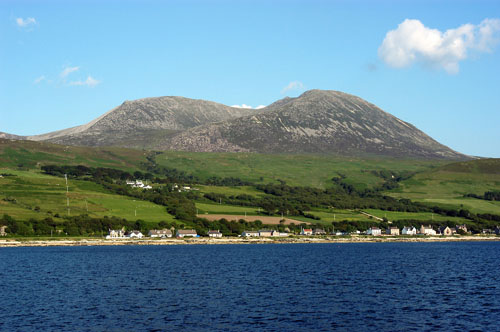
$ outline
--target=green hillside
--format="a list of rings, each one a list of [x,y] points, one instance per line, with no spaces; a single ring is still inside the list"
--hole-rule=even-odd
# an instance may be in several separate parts
[[[299,155],[243,153],[201,153],[168,151],[156,156],[156,162],[161,165],[182,170],[203,179],[213,176],[224,177],[235,177],[255,183],[267,183],[282,180],[291,185],[323,188],[332,186],[332,177],[345,176],[345,182],[352,184],[361,189],[366,188],[371,188],[380,184],[385,180],[371,171],[418,172],[431,169],[445,164],[447,162],[439,161],[417,160],[413,159],[369,158],[344,157],[329,155]]]
[[[39,167],[41,165],[53,164],[66,165],[83,165],[97,167],[108,167],[124,169],[139,169],[141,163],[146,161],[146,152],[139,150],[112,147],[108,148],[96,148],[69,146],[64,146],[50,143],[29,141],[0,139],[0,168],[22,168],[26,169]]]
[[[406,198],[431,204],[438,204],[458,208],[464,208],[477,213],[491,213],[500,214],[500,202],[496,201],[489,201],[473,198],[465,198],[464,195],[471,194],[482,195],[487,191],[500,190],[500,159],[482,159],[445,165],[437,169],[421,172],[415,175],[411,178],[400,183],[400,188],[389,193],[392,197]]]
[[[61,178],[42,174],[36,171],[3,170],[5,175],[0,178],[0,214],[7,214],[17,219],[27,219],[32,218],[39,219],[47,217],[58,219],[58,216],[64,216],[68,215],[65,180]],[[167,213],[165,207],[147,201],[135,200],[133,198],[110,193],[101,186],[93,182],[77,180],[69,180],[69,215],[76,215],[87,214],[92,217],[114,216],[131,220],[143,219],[148,222],[172,221],[173,217]]]
[[[0,174],[4,174],[0,179],[0,215],[7,214],[15,218],[25,220],[30,218],[41,219],[49,216],[58,220],[67,215],[65,184],[63,178],[41,174],[40,167],[44,165],[81,165],[121,169],[131,173],[137,170],[147,172],[147,165],[158,165],[183,172],[203,182],[212,177],[222,178],[232,177],[256,184],[285,182],[290,186],[298,186],[318,188],[331,188],[337,185],[331,178],[342,178],[342,185],[352,185],[359,193],[366,189],[378,189],[390,180],[398,187],[385,193],[396,198],[408,198],[414,201],[458,209],[466,209],[476,213],[500,214],[500,202],[463,196],[467,194],[483,195],[485,191],[500,190],[500,159],[490,159],[451,163],[451,162],[405,159],[346,157],[326,155],[278,155],[247,153],[215,153],[169,152],[157,153],[153,160],[151,152],[133,149],[69,147],[53,144],[25,141],[0,140]],[[113,216],[130,220],[142,219],[152,224],[162,221],[172,222],[175,218],[166,212],[166,207],[151,202],[117,194],[94,182],[71,179],[69,184],[70,216],[86,214],[92,217]],[[217,204],[202,197],[206,194],[224,195],[228,200],[241,196],[263,199],[272,198],[252,185],[238,186],[217,186],[198,184],[194,181],[197,190],[193,191],[191,199],[200,213],[219,214],[255,214],[259,207],[255,203],[248,207],[226,204]],[[326,225],[343,220],[368,222],[376,220],[360,213],[360,211],[343,209],[328,210],[313,207],[308,213],[320,219],[297,215],[296,219]],[[384,211],[373,208],[364,211],[379,218],[386,218],[393,221],[402,220],[465,222],[464,218],[443,216],[427,212],[406,212]],[[399,178],[405,179],[398,183],[394,183]]]

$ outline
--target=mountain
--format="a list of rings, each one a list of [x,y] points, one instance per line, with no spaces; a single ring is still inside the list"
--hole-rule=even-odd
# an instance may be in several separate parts
[[[96,119],[84,125],[40,135],[26,137],[36,141],[48,141],[59,144],[93,146],[110,146],[115,145],[129,147],[143,147],[148,145],[150,141],[168,137],[178,132],[194,127],[208,123],[227,120],[243,116],[249,114],[252,110],[240,108],[235,108],[209,101],[189,99],[182,97],[158,97],[141,99],[133,101],[127,101]]]
[[[295,98],[286,97],[258,110],[235,108],[213,102],[179,97],[167,97],[149,98],[126,102],[87,124],[46,134],[26,137],[31,140],[44,141],[67,145],[135,147],[160,150],[176,150],[210,152],[306,153],[317,153],[347,155],[378,155],[398,157],[441,159],[466,159],[469,158],[439,143],[412,125],[397,118],[359,97],[336,91],[310,90]]]
[[[444,159],[462,159],[466,157],[437,142],[414,126],[395,117],[359,97],[336,91],[310,90],[295,98],[286,98],[270,105],[258,113],[223,122],[204,125],[189,129],[166,140],[159,141],[155,146],[156,149],[197,151],[283,153],[331,153],[343,155],[357,155],[361,154]]]
[[[20,136],[6,133],[2,132],[0,132],[0,139],[5,139],[22,140],[26,138],[24,136]]]

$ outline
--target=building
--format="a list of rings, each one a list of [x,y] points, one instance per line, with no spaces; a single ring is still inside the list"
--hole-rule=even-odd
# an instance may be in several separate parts
[[[259,237],[260,235],[259,231],[244,231],[242,234],[243,237]]]
[[[390,227],[386,229],[386,234],[396,236],[400,235],[400,231],[398,227]]]
[[[416,235],[417,233],[417,231],[415,227],[411,226],[405,226],[402,231],[402,235]]]
[[[121,230],[109,230],[109,233],[106,237],[106,239],[119,238],[123,238],[125,237],[125,233],[123,229],[119,229]]]
[[[453,231],[447,226],[441,226],[439,229],[439,234],[443,235],[444,236],[449,236],[453,235]]]
[[[126,237],[131,238],[143,238],[143,234],[140,231],[134,230],[129,232],[126,235]]]
[[[323,229],[321,229],[317,228],[313,230],[313,234],[316,235],[325,235],[327,234],[325,230]]]
[[[196,230],[190,229],[192,230],[177,230],[176,235],[176,237],[180,238],[187,237],[198,237]]]
[[[313,235],[313,230],[311,229],[301,229],[300,235]]]
[[[273,236],[273,231],[271,230],[259,230],[259,236],[262,237],[269,237]]]
[[[455,226],[456,232],[459,232],[461,230],[465,233],[467,233],[468,232],[466,224],[461,224],[463,225],[457,225]]]
[[[129,185],[134,188],[151,189],[153,188],[149,185],[145,185],[142,181],[143,180],[136,180],[134,181],[126,181],[126,184]]]
[[[369,228],[366,232],[367,235],[378,236],[382,235],[381,234],[381,229],[380,229],[377,227],[373,227]]]
[[[419,233],[423,235],[436,235],[436,231],[433,229],[431,225],[426,226],[422,225],[421,225]]]
[[[7,235],[6,230],[7,226],[0,226],[0,236],[5,236]]]
[[[494,232],[496,235],[500,235],[500,227],[498,226],[496,226],[494,230]]]
[[[155,230],[151,230],[148,232],[148,236],[154,238],[171,238],[172,236],[172,231],[168,229],[163,229],[159,230],[153,229]]]
[[[222,237],[222,233],[218,230],[209,230],[207,234],[208,234],[209,237],[220,238]]]

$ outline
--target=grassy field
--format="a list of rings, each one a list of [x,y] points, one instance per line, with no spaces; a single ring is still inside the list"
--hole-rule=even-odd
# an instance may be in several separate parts
[[[436,204],[456,208],[465,208],[477,213],[491,213],[500,214],[500,202],[488,201],[471,198],[464,198],[464,195],[470,193],[481,195],[487,191],[496,190],[500,190],[500,159],[490,159],[486,160],[478,160],[447,165],[435,170],[427,171],[417,174],[410,179],[402,182],[399,189],[387,193],[393,197],[402,198],[408,198],[413,200],[432,204]]]
[[[66,196],[65,179],[41,174],[35,171],[4,170],[2,171],[16,176],[0,177],[0,214],[6,213],[15,218],[24,219],[34,218],[39,219],[58,214],[63,216],[68,214]],[[70,215],[87,214],[94,217],[115,216],[132,220],[142,219],[146,221],[157,222],[162,220],[173,221],[173,216],[167,213],[164,207],[145,201],[135,200],[129,197],[107,193],[100,185],[86,181],[69,180],[69,195]]]
[[[220,204],[216,204],[204,203],[196,202],[196,207],[198,210],[198,214],[237,214],[258,215],[264,215],[261,213],[259,213],[259,207],[245,207],[228,205]]]
[[[207,178],[212,176],[225,177],[235,177],[256,183],[267,183],[282,180],[290,185],[307,186],[322,188],[331,186],[331,178],[342,174],[346,176],[346,181],[360,188],[372,187],[383,182],[382,179],[371,172],[373,170],[412,171],[422,171],[431,169],[446,163],[441,161],[404,160],[373,158],[342,157],[322,155],[278,155],[247,153],[200,153],[168,151],[158,155],[156,160],[158,164],[179,169],[202,178]]]
[[[389,221],[406,220],[418,220],[423,222],[430,221],[453,221],[457,223],[457,224],[466,222],[467,219],[456,217],[451,217],[439,215],[427,212],[420,212],[416,213],[408,212],[386,211],[371,209],[365,209],[363,211],[380,218],[386,217]]]
[[[146,152],[139,150],[120,148],[97,148],[83,147],[65,146],[42,142],[24,141],[16,141],[0,139],[0,173],[2,168],[37,168],[42,165],[54,164],[63,165],[83,165],[95,167],[108,167],[129,170],[139,170],[141,162],[146,162]]]

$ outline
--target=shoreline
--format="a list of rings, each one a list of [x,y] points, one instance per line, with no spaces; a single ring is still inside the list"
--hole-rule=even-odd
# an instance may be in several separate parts
[[[399,243],[453,242],[485,242],[500,241],[500,236],[490,236],[430,237],[360,237],[356,236],[352,237],[309,237],[275,238],[270,237],[260,238],[238,238],[234,237],[218,238],[199,238],[179,239],[175,238],[159,239],[97,239],[93,238],[79,239],[30,240],[16,239],[0,239],[0,248],[13,247],[55,247],[78,246],[112,246],[135,245],[211,245],[234,244],[291,244],[296,243],[300,244],[315,243]]]

